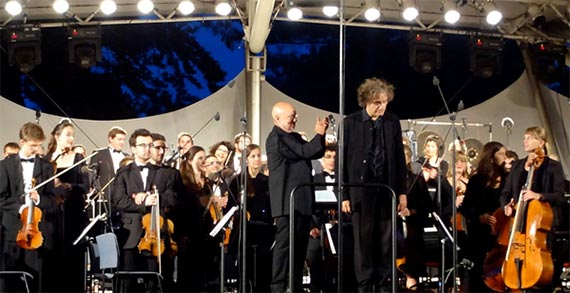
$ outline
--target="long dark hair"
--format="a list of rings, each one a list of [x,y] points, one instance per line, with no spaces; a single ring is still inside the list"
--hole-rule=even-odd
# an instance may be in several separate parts
[[[201,151],[206,151],[200,146],[192,146],[188,151],[183,157],[183,160],[180,167],[180,171],[183,183],[187,191],[191,191],[196,192],[200,190],[201,188],[198,183],[198,178],[195,177],[195,171],[191,163],[196,154]]]
[[[504,166],[496,164],[494,157],[499,150],[505,146],[497,141],[492,141],[485,144],[482,151],[479,155],[481,157],[475,173],[484,175],[486,179],[486,186],[490,186],[492,187],[496,185],[500,177],[504,175]]]
[[[73,125],[70,120],[66,119],[62,119],[54,128],[51,133],[51,137],[48,146],[45,157],[51,160],[51,154],[52,154],[56,151],[57,145],[57,141],[56,136],[60,136],[63,131],[68,126],[73,128]]]

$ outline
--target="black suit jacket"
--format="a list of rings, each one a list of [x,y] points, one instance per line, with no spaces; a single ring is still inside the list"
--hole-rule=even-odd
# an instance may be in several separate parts
[[[5,239],[12,244],[10,245],[15,247],[16,243],[17,234],[22,225],[19,215],[19,209],[25,202],[25,198],[20,196],[24,194],[24,185],[21,162],[18,154],[14,154],[0,161],[0,221],[3,228],[3,233],[0,238],[4,244]],[[55,192],[54,181],[50,179],[50,182],[44,185],[37,190],[40,195],[40,202],[38,206],[43,212],[44,217],[46,211],[55,210],[55,201],[54,203]],[[36,185],[40,184],[54,175],[53,165],[47,161],[36,156],[34,165],[33,176],[36,180]],[[50,237],[46,230],[53,230],[48,222],[45,221],[43,216],[38,226],[44,237]],[[51,241],[44,241],[45,244]]]
[[[90,164],[100,163],[96,168],[98,176],[100,181],[101,187],[105,186],[116,174],[115,171],[112,158],[111,153],[108,147],[107,147],[96,150],[98,153],[91,158]],[[124,155],[127,156],[127,154],[123,152]]]
[[[112,203],[115,210],[122,213],[122,227],[129,232],[123,245],[123,249],[131,249],[137,246],[143,234],[142,218],[146,213],[150,212],[150,208],[142,204],[137,206],[131,195],[141,192],[151,191],[155,184],[159,193],[161,213],[164,217],[163,208],[169,208],[175,205],[176,196],[176,181],[171,178],[168,174],[172,174],[170,169],[162,168],[150,165],[145,187],[143,184],[141,173],[134,162],[128,165],[120,168],[117,172],[115,188],[112,199]]]
[[[369,168],[368,164],[369,146],[372,142],[372,137],[368,122],[363,117],[362,110],[351,114],[344,119],[344,182],[357,183],[374,183],[368,172]],[[386,166],[385,171],[386,182],[381,182],[391,187],[397,195],[406,193],[406,175],[407,171],[405,163],[400,122],[396,115],[386,112],[382,119],[382,129],[384,137],[384,142],[385,162]],[[361,201],[366,193],[366,189],[356,187],[344,188],[343,200],[351,200],[351,205]]]
[[[269,186],[272,214],[273,217],[277,217],[290,214],[289,208],[290,194],[294,187],[304,183],[312,183],[312,172],[311,160],[320,158],[324,155],[325,147],[325,136],[316,134],[311,141],[307,142],[296,132],[288,133],[279,128],[275,125],[266,140],[266,147],[268,159],[269,177]],[[314,188],[308,187],[302,187],[297,190],[295,196],[295,210],[303,215],[311,215],[314,198]]]

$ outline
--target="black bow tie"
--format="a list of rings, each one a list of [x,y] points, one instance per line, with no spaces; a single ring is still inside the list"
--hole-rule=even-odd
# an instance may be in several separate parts
[[[121,150],[117,150],[113,149],[112,152],[115,153],[122,153],[122,151]]]
[[[138,169],[142,172],[145,168],[147,169],[149,168],[149,164],[145,164],[147,165],[137,165]]]
[[[324,171],[323,173],[325,177],[329,177],[334,180],[335,178],[335,174],[327,173],[329,172]]]
[[[28,159],[22,158],[20,158],[21,162],[28,162],[33,163],[35,162],[35,158],[33,157]]]

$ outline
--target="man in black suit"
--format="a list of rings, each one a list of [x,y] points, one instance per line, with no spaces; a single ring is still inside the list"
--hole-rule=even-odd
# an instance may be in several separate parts
[[[47,255],[53,247],[53,235],[56,225],[45,218],[45,214],[55,210],[54,196],[55,192],[54,181],[52,180],[36,190],[26,193],[35,185],[40,184],[53,176],[54,172],[53,166],[46,160],[40,158],[37,154],[45,137],[43,130],[37,123],[26,123],[21,127],[19,135],[21,148],[19,152],[9,156],[0,162],[0,222],[3,228],[0,235],[0,270],[20,270],[30,272],[34,277],[31,286],[31,291],[44,291],[45,289],[42,285],[48,281],[42,278],[43,271],[55,268],[43,268],[43,257]],[[20,218],[22,212],[31,200],[44,213],[39,223],[39,229],[43,236],[43,243],[39,248],[31,250],[25,250],[16,244],[18,232],[23,225]],[[0,292],[23,292],[22,282],[17,278],[7,278],[4,283],[0,280]]]
[[[344,121],[344,181],[352,183],[380,183],[385,184],[392,188],[398,196],[398,211],[391,211],[391,194],[384,188],[369,188],[351,187],[344,190],[342,207],[344,212],[352,214],[354,241],[354,265],[359,292],[371,292],[375,286],[385,286],[391,271],[391,213],[405,211],[407,204],[405,189],[406,169],[400,122],[396,115],[386,112],[387,104],[394,99],[394,87],[383,79],[371,78],[364,81],[358,88],[358,103],[363,109],[346,117]]]
[[[325,144],[325,133],[328,127],[328,119],[317,118],[315,129],[316,134],[311,141],[307,142],[297,133],[293,132],[297,119],[297,114],[294,107],[290,104],[285,102],[278,102],[273,106],[272,113],[273,121],[275,125],[267,137],[266,144],[269,172],[269,188],[272,213],[276,227],[275,244],[273,252],[273,273],[271,288],[271,292],[285,292],[287,284],[289,240],[289,204],[290,194],[293,188],[303,183],[312,182],[311,169],[311,160],[320,158],[324,154]],[[291,288],[291,292],[302,291],[302,273],[310,228],[314,188],[304,187],[298,189],[295,195],[294,228],[296,236],[295,240],[294,279],[295,288]]]
[[[115,126],[108,131],[108,140],[109,144],[107,147],[96,150],[98,153],[91,158],[90,165],[94,165],[101,186],[105,186],[115,175],[121,161],[127,155],[123,150],[126,139],[127,132],[122,128]]]
[[[122,269],[128,271],[141,270],[158,271],[158,265],[156,257],[145,251],[139,253],[138,245],[144,233],[142,220],[144,215],[150,212],[151,208],[157,204],[159,195],[160,201],[161,214],[164,218],[164,209],[174,207],[176,195],[174,189],[170,186],[165,174],[157,167],[149,163],[151,156],[151,150],[154,146],[150,131],[144,129],[136,129],[128,139],[134,158],[133,163],[120,168],[117,173],[114,195],[112,201],[115,210],[122,213],[122,227],[127,233],[120,242],[121,247]],[[153,192],[155,185],[159,194]]]

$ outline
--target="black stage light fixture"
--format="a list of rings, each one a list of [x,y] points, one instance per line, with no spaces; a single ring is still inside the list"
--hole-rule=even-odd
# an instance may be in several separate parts
[[[68,39],[69,59],[69,63],[75,63],[82,68],[86,69],[94,65],[98,62],[102,60],[101,45],[101,33],[99,27],[73,27],[69,29]]]
[[[23,27],[12,27],[7,30],[9,65],[12,66],[17,66],[22,73],[26,73],[32,70],[37,65],[41,64],[42,61],[41,56],[41,39],[42,37],[40,27],[25,26]]]
[[[411,32],[409,39],[409,49],[410,65],[418,72],[424,74],[432,73],[440,69],[441,63],[441,58],[442,38],[441,34],[424,32]]]
[[[531,44],[530,49],[532,56],[535,73],[539,80],[550,82],[561,78],[565,67],[565,54],[566,52],[564,46],[546,42],[538,42],[540,43]]]
[[[470,51],[470,71],[473,72],[475,76],[482,78],[489,78],[497,75],[501,73],[502,65],[502,56],[503,44],[502,39],[478,36],[470,37],[469,45]]]

